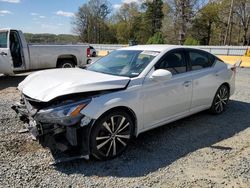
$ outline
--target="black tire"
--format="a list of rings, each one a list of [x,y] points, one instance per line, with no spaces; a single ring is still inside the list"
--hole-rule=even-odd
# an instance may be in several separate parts
[[[88,59],[87,62],[87,64],[91,64],[92,63],[92,59]]]
[[[230,93],[229,88],[225,85],[221,85],[223,86],[220,86],[216,93],[214,97],[213,102],[209,111],[214,114],[220,114],[224,112],[227,106],[229,99]]]
[[[58,68],[71,68],[75,67],[75,63],[71,60],[63,60],[58,63]]]
[[[107,160],[112,159],[120,155],[124,152],[131,140],[133,135],[134,127],[134,123],[131,118],[130,115],[123,111],[118,110],[118,111],[109,112],[105,114],[99,119],[96,121],[93,127],[91,132],[90,143],[91,155],[100,160]]]

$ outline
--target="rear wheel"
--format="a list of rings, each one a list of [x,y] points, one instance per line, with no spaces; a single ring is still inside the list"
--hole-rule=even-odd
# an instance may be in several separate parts
[[[94,157],[101,160],[106,160],[111,159],[123,153],[123,152],[127,147],[132,137],[134,124],[131,118],[126,112],[117,110],[119,111],[113,112],[111,112],[105,115],[98,120],[96,122],[93,128],[91,135],[90,142],[91,152]]]
[[[71,68],[75,67],[75,65],[73,61],[69,60],[63,60],[59,62],[58,65],[59,68]]]
[[[211,112],[215,114],[220,114],[225,111],[227,103],[228,103],[229,97],[230,96],[229,89],[226,85],[222,85],[217,91],[214,98],[212,105],[210,109],[210,113]]]
[[[92,59],[88,59],[87,62],[87,64],[91,64],[92,63]]]

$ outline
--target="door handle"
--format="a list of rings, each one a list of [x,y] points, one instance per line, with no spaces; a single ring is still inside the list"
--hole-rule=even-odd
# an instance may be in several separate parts
[[[1,52],[0,55],[5,56],[7,56],[7,53],[3,52]]]
[[[189,87],[191,83],[191,81],[186,81],[182,84],[186,87]]]

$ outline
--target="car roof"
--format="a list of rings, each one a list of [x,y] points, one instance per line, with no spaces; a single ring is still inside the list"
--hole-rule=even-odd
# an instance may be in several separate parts
[[[179,48],[184,49],[196,49],[198,48],[188,46],[176,45],[167,45],[163,44],[165,45],[138,45],[126,47],[118,49],[119,50],[134,50],[151,51],[156,51],[161,52],[170,50],[175,49],[181,49]]]

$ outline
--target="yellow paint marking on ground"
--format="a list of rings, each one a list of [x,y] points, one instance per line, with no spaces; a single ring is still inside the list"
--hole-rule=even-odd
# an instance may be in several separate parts
[[[99,50],[97,54],[98,54],[98,56],[102,57],[107,55],[108,53],[109,55],[109,51],[105,50]]]
[[[250,57],[246,56],[226,56],[218,55],[219,58],[227,63],[232,65],[236,63],[236,62],[240,60],[242,61],[241,66],[242,67],[250,67]]]
[[[250,57],[250,48],[248,48],[245,54],[245,56],[246,56]]]

